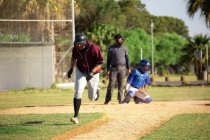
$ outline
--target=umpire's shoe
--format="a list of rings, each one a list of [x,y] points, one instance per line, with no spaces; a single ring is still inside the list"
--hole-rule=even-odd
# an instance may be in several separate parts
[[[74,117],[70,119],[70,123],[71,122],[75,124],[78,124],[79,122],[79,121],[78,117]]]
[[[108,105],[109,101],[105,101],[104,104],[104,105]]]
[[[99,99],[100,95],[100,88],[98,87],[96,94],[97,94],[97,98],[94,100],[97,101]]]

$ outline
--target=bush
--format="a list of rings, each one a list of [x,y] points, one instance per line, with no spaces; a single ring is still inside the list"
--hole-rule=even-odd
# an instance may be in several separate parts
[[[31,41],[31,37],[29,35],[21,34],[0,34],[0,42],[30,42]]]

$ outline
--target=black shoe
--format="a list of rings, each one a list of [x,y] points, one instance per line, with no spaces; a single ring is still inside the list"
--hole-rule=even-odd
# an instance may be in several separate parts
[[[124,102],[122,101],[118,101],[119,104],[122,104]]]
[[[108,103],[110,102],[106,101],[105,100],[104,105],[108,105]]]
[[[97,94],[97,98],[94,100],[97,101],[99,99],[100,95],[100,88],[98,88],[96,94]]]
[[[127,103],[124,101],[123,100],[121,104],[129,104]]]
[[[78,117],[72,117],[74,118],[70,118],[70,122],[75,123],[73,124],[78,124],[79,122],[79,121]]]

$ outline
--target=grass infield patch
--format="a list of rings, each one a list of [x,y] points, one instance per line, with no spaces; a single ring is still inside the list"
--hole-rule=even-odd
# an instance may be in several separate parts
[[[18,115],[0,115],[0,140],[47,140],[52,138],[53,137],[74,129],[93,121],[102,117],[104,115],[101,113],[80,113],[80,123],[77,125],[70,123],[69,120],[73,115],[74,114],[38,114]]]
[[[44,90],[38,89],[26,89],[24,90],[16,90],[0,91],[0,110],[12,108],[26,107],[45,106],[55,106],[68,105],[72,105],[74,96],[74,89],[42,89]],[[154,102],[155,101],[174,101],[195,100],[210,100],[209,87],[201,86],[203,87],[197,86],[192,86],[190,87],[149,87],[148,92],[152,97]],[[102,88],[99,100],[96,102],[90,101],[88,97],[87,90],[86,88],[85,91],[84,90],[82,101],[85,104],[103,104],[105,99],[106,93],[106,88]],[[113,92],[112,103],[114,103],[118,104],[117,95],[117,88],[115,88]]]
[[[189,140],[196,139],[209,139],[210,137],[210,113],[198,113],[194,114],[181,114],[176,116],[171,119],[166,123],[151,133],[147,135],[140,139],[146,140],[155,139],[163,140],[168,139],[178,140],[183,139]]]

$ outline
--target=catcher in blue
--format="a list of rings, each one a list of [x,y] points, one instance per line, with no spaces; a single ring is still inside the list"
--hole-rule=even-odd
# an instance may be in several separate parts
[[[150,79],[148,71],[150,67],[150,63],[146,60],[144,59],[140,61],[140,68],[138,69],[134,69],[129,75],[127,79],[126,90],[125,94],[126,93],[125,97],[123,101],[123,104],[129,103],[132,98],[133,98],[135,103],[137,104],[144,103],[148,103],[152,102],[152,99],[150,95],[148,95],[147,90],[147,88],[150,83]]]

